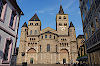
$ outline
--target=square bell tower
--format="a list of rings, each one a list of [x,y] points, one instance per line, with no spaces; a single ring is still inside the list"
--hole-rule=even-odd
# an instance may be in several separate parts
[[[69,22],[68,18],[68,14],[64,14],[64,12],[62,6],[63,5],[60,5],[60,9],[58,14],[56,16],[56,29],[59,35],[68,35]]]

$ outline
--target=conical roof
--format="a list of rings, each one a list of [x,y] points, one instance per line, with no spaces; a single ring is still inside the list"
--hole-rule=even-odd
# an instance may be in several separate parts
[[[72,22],[70,22],[70,27],[74,27],[74,26]]]
[[[60,7],[59,14],[64,14],[64,12],[61,4]]]
[[[36,13],[35,14],[29,21],[40,21],[40,19],[38,17]]]
[[[27,23],[25,22],[22,27],[27,27]]]

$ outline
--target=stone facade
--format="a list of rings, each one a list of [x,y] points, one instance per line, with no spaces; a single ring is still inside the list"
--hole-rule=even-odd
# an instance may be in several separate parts
[[[78,35],[78,37],[76,39],[77,43],[78,53],[77,62],[78,60],[80,65],[83,64],[88,64],[87,60],[88,62],[88,59],[86,49],[85,38],[84,40],[84,35]]]
[[[82,17],[83,28],[85,39],[86,49],[87,47],[86,51],[87,49],[88,58],[88,62],[90,66],[100,66],[100,0],[85,0],[87,1],[83,0],[79,0],[80,4],[81,17]]]
[[[70,26],[69,25],[68,14],[64,14],[64,12],[62,8],[62,6],[60,6],[60,8],[59,12],[56,16],[56,30],[52,29],[53,28],[48,27],[42,30],[41,29],[41,22],[38,17],[36,13],[30,20],[29,19],[28,25],[27,27],[26,21],[22,27],[21,32],[20,41],[19,50],[17,58],[17,64],[21,64],[23,62],[27,62],[29,64],[54,64],[59,63],[61,64],[66,63],[70,64],[71,63],[76,63],[77,53],[76,37],[75,28],[73,24],[72,23],[71,21]]]
[[[10,65],[12,60],[10,59],[14,58],[12,56],[16,53],[15,48],[16,50],[16,46],[18,35],[18,29],[19,25],[18,27],[19,24],[20,16],[23,14],[21,10],[18,5],[17,6],[16,0],[0,0],[0,66],[5,66],[3,65],[8,66]]]

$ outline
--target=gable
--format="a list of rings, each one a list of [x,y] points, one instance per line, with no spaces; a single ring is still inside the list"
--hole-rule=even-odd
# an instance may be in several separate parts
[[[41,33],[49,32],[56,33],[57,35],[57,31],[49,27],[46,28],[41,31]]]

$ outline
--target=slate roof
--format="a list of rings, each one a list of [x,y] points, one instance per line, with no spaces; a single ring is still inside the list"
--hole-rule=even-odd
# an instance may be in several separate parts
[[[61,4],[60,7],[59,14],[64,14],[64,12]]]
[[[70,21],[70,26],[68,27],[74,27],[73,23],[71,22]]]
[[[40,19],[38,17],[36,13],[35,14],[29,21],[40,21]]]
[[[25,22],[22,27],[27,27],[27,23]]]

